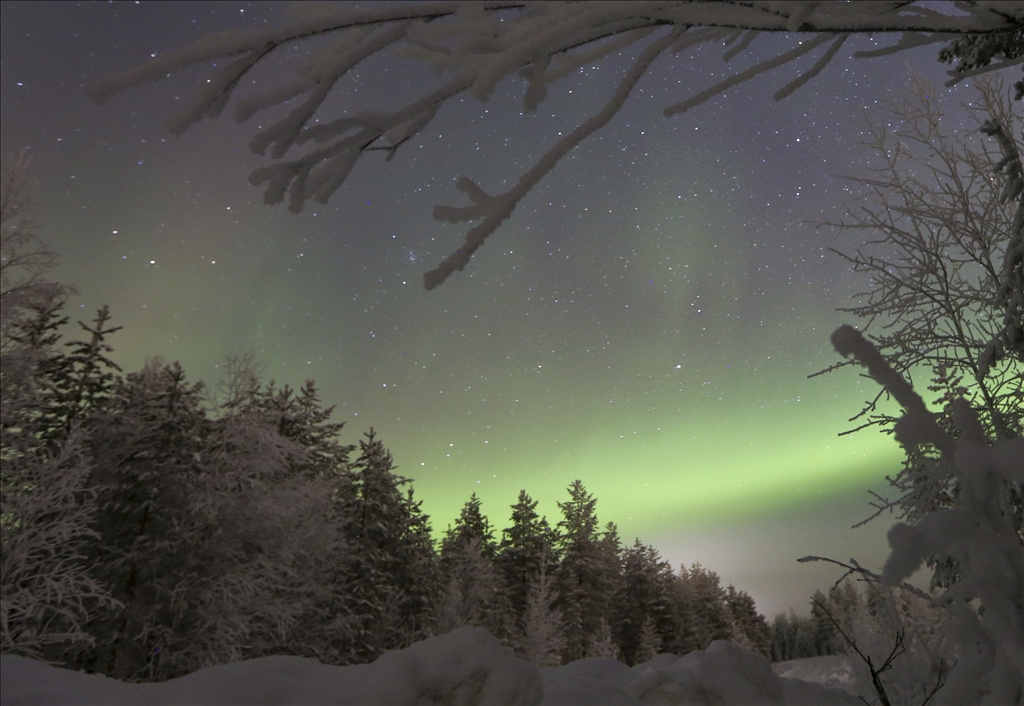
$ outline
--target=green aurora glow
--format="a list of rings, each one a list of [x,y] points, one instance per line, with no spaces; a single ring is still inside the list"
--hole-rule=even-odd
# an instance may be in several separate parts
[[[297,215],[266,207],[246,176],[263,161],[246,150],[252,130],[224,120],[204,123],[180,139],[167,136],[162,121],[196,85],[194,73],[142,88],[97,107],[87,100],[81,85],[211,31],[278,15],[277,4],[223,3],[126,4],[23,3],[3,6],[3,153],[31,150],[45,235],[64,259],[56,277],[79,286],[69,313],[82,319],[107,302],[123,331],[114,336],[115,358],[130,372],[154,354],[182,362],[190,380],[217,381],[225,355],[251,346],[260,352],[266,378],[296,386],[311,376],[345,428],[348,444],[373,425],[441,533],[475,491],[495,528],[503,528],[520,489],[527,489],[553,523],[568,485],[577,477],[597,498],[599,519],[616,522],[626,544],[638,535],[678,562],[697,560],[685,540],[748,526],[753,537],[779,532],[783,520],[807,523],[790,545],[770,549],[787,561],[806,552],[804,540],[848,536],[847,508],[867,507],[865,489],[885,489],[884,476],[899,471],[900,450],[892,439],[870,431],[837,438],[876,387],[851,368],[810,380],[806,376],[835,362],[828,334],[846,319],[834,312],[865,284],[827,250],[834,237],[801,222],[836,215],[850,195],[836,178],[861,164],[854,144],[859,108],[902,89],[905,60],[941,80],[942,68],[928,51],[860,64],[846,58],[785,102],[771,102],[779,78],[757,83],[669,121],[660,112],[682,92],[674,59],[658,64],[610,126],[573,152],[522,204],[466,269],[435,292],[423,292],[419,277],[461,242],[465,230],[432,221],[432,206],[459,201],[451,182],[465,173],[495,192],[537,159],[551,132],[577,123],[583,113],[576,96],[553,92],[548,111],[521,118],[520,97],[505,83],[485,107],[471,100],[444,108],[435,132],[388,164],[369,158],[329,204]],[[754,547],[728,567],[712,537],[703,562],[754,596],[764,611],[804,606],[806,596],[836,576],[813,571],[781,577],[733,568],[758,566],[769,550]],[[704,83],[721,78],[718,55],[698,62]],[[858,541],[869,559],[884,551],[876,532]],[[394,74],[415,86],[421,75],[406,67]],[[381,89],[365,81],[357,98]]]

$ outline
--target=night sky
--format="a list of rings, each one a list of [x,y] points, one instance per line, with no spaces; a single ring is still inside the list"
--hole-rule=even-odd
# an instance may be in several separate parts
[[[72,317],[87,319],[105,302],[124,329],[113,337],[114,358],[129,372],[154,355],[181,361],[190,379],[215,383],[226,355],[250,347],[259,351],[266,378],[295,386],[312,377],[345,426],[345,443],[374,426],[440,532],[474,491],[494,525],[504,528],[520,489],[526,488],[553,522],[574,478],[596,496],[600,522],[615,521],[626,544],[638,536],[676,566],[700,562],[752,596],[766,616],[791,608],[807,614],[811,591],[828,588],[841,572],[821,564],[796,564],[797,557],[812,553],[882,567],[888,517],[856,531],[849,526],[869,514],[867,489],[886,490],[885,476],[900,469],[897,443],[874,430],[837,438],[876,387],[851,368],[809,380],[806,376],[836,361],[827,337],[839,323],[857,323],[834,310],[867,284],[827,248],[858,244],[804,222],[837,217],[856,194],[840,176],[864,168],[863,111],[906,90],[908,64],[940,85],[945,76],[934,46],[884,59],[853,60],[871,40],[849,41],[824,74],[780,104],[770,97],[800,70],[788,66],[668,120],[661,110],[751,63],[723,64],[718,46],[660,58],[610,125],[576,149],[523,202],[462,271],[432,293],[422,289],[421,276],[461,244],[467,227],[433,221],[434,204],[466,204],[453,182],[467,175],[491,193],[505,190],[558,138],[597,111],[635,50],[555,83],[537,115],[522,116],[523,81],[505,80],[487,104],[468,97],[445,106],[429,129],[385,163],[381,153],[367,154],[327,206],[312,204],[299,216],[265,204],[247,174],[269,160],[250,153],[247,143],[273,111],[239,127],[226,115],[174,138],[163,122],[193,91],[207,70],[198,68],[93,105],[83,86],[213,31],[277,22],[285,6],[256,3],[2,3],[2,153],[30,152],[44,237],[63,258],[55,277],[81,290],[68,304]],[[393,108],[438,79],[410,61],[389,57],[370,60],[335,92],[334,109]],[[255,90],[277,86],[294,64],[294,53],[273,59],[254,74]],[[786,43],[761,38],[763,57]],[[950,102],[969,91],[941,88]]]

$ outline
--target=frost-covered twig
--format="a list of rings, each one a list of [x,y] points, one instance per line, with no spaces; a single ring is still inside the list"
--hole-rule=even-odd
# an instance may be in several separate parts
[[[883,706],[890,706],[890,702],[885,688],[880,679],[880,675],[891,668],[894,660],[906,651],[903,642],[903,632],[897,632],[893,647],[882,666],[876,669],[870,656],[863,653],[853,639],[846,633],[824,605],[813,597],[812,602],[818,606],[826,615],[844,639],[868,667],[872,679],[872,683]],[[863,697],[859,698],[864,701]]]
[[[856,574],[863,576],[862,580],[870,583],[883,584],[882,576],[861,566],[855,559],[851,559],[849,564],[828,557],[806,556],[796,560],[801,563],[815,561],[821,561],[838,565],[848,570],[834,583],[833,588],[837,588],[849,575]],[[930,602],[932,598],[929,594],[908,583],[903,583],[898,587],[918,597]]]
[[[682,30],[677,28],[645,48],[603,109],[563,138],[506,193],[496,197],[489,197],[475,184],[466,178],[460,179],[458,186],[475,202],[473,206],[458,208],[437,206],[434,211],[434,217],[439,220],[456,221],[483,218],[481,222],[467,233],[465,245],[440,263],[438,267],[424,274],[424,287],[430,290],[441,284],[455,271],[461,271],[486,238],[507,218],[518,203],[538,181],[552,169],[562,157],[588,136],[605,125],[617,113],[633,88],[646,71],[651,62],[678,38]]]
[[[334,40],[298,64],[296,81],[241,101],[235,119],[244,121],[265,108],[302,98],[302,102],[285,117],[270,124],[252,143],[253,150],[280,159],[294,147],[313,140],[324,145],[295,159],[255,171],[251,182],[266,185],[265,201],[278,204],[289,191],[291,209],[298,212],[309,198],[322,203],[343,183],[364,151],[385,151],[390,159],[399,146],[424,130],[444,103],[465,92],[484,102],[504,78],[517,75],[527,80],[524,102],[526,113],[536,109],[547,93],[547,87],[584,65],[636,47],[652,32],[670,25],[677,34],[671,47],[677,51],[700,44],[723,42],[725,61],[746,53],[759,35],[766,33],[817,33],[813,39],[793,37],[794,48],[761,60],[712,87],[665,109],[668,116],[694,107],[736,84],[796,61],[828,44],[811,66],[786,83],[774,96],[781,100],[825,69],[850,35],[889,33],[901,38],[894,46],[854,54],[866,56],[895,52],[964,35],[1000,38],[1022,30],[1024,14],[996,3],[960,4],[955,12],[912,2],[741,2],[733,0],[702,2],[494,2],[382,3],[369,8],[311,3],[294,5],[281,27],[216,33],[130,70],[95,83],[87,89],[96,102],[193,65],[238,57],[212,74],[185,109],[171,117],[168,128],[178,135],[203,118],[217,118],[246,74],[267,57],[310,39],[333,36]],[[320,108],[342,78],[367,59],[395,48],[450,77],[444,85],[387,114],[360,109],[339,119],[318,124]],[[477,247],[511,212],[512,201],[497,202],[485,221],[467,233],[466,244],[423,280],[428,289],[438,285],[451,271],[461,270]],[[582,122],[571,145],[559,140],[521,179],[513,191],[530,188],[546,174],[573,145],[604,125],[622,104],[615,99],[600,114]],[[644,74],[650,62],[644,49],[626,72]]]
[[[976,80],[973,101],[963,107],[976,114],[979,131],[962,137],[945,129],[945,115],[932,86],[916,78],[908,95],[884,105],[880,115],[870,117],[870,136],[863,144],[873,152],[877,166],[850,178],[864,190],[858,208],[850,208],[839,221],[818,223],[854,237],[855,253],[831,249],[865,277],[869,285],[855,295],[856,305],[841,309],[864,320],[863,329],[898,373],[934,372],[936,385],[930,389],[946,393],[946,403],[963,394],[982,411],[983,421],[995,437],[1019,433],[1023,400],[1019,382],[1024,360],[1024,249],[1020,246],[1024,206],[1018,144],[1012,137],[1020,131],[1022,115],[1008,98],[1005,84],[997,80]],[[853,418],[866,417],[866,425],[890,428],[897,420],[877,408],[884,389]],[[851,361],[842,361],[821,372],[832,372]]]

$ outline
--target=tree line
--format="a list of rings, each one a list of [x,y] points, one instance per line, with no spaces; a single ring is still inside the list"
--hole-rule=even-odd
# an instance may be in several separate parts
[[[392,456],[372,428],[356,445],[339,441],[344,424],[333,420],[311,379],[298,389],[261,381],[254,354],[230,357],[220,384],[189,383],[181,366],[152,357],[138,372],[125,374],[113,360],[111,314],[104,306],[71,342],[62,340],[67,289],[42,277],[54,258],[24,259],[28,250],[52,255],[39,240],[5,238],[10,262],[42,262],[43,270],[7,270],[5,310],[2,357],[2,649],[117,678],[141,681],[171,679],[208,665],[275,654],[309,656],[330,664],[356,664],[463,625],[484,626],[524,658],[543,666],[591,656],[615,657],[633,665],[664,651],[683,654],[727,638],[771,656],[773,631],[746,592],[722,584],[717,573],[696,563],[677,572],[648,544],[623,544],[614,523],[599,524],[594,496],[575,480],[554,524],[537,513],[537,501],[521,490],[507,528],[497,533],[474,494],[438,542],[408,479],[398,474]],[[8,217],[5,236],[27,225]]]

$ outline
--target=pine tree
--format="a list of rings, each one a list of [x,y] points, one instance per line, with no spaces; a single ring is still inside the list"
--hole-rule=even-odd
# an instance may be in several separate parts
[[[444,585],[437,612],[435,631],[440,635],[465,625],[483,627],[496,637],[503,640],[509,639],[512,633],[510,608],[501,578],[490,559],[481,550],[479,537],[463,541],[449,543],[446,548],[446,554],[442,555],[441,574]]]
[[[304,471],[319,475],[342,476],[347,474],[350,464],[350,455],[356,449],[356,445],[343,445],[337,440],[346,423],[330,421],[335,407],[323,408],[314,379],[308,379],[298,392],[286,385],[278,390],[272,380],[265,389],[260,390],[253,403],[267,413],[276,425],[278,434],[301,445],[304,450],[301,466]]]
[[[789,616],[784,613],[779,613],[774,617],[771,627],[772,631],[771,650],[770,658],[773,663],[787,661],[793,658],[795,651],[793,626]],[[791,608],[790,615],[796,617]]]
[[[102,463],[93,477],[106,508],[97,523],[107,540],[97,545],[97,563],[112,575],[126,605],[97,626],[111,638],[94,653],[81,657],[82,666],[131,680],[154,680],[178,676],[212,664],[281,653],[305,655],[336,664],[351,658],[352,618],[340,604],[346,560],[342,492],[351,490],[341,474],[328,472],[329,463],[318,469],[300,440],[313,441],[318,430],[328,429],[320,441],[342,451],[332,462],[343,463],[346,450],[331,441],[325,413],[308,399],[305,422],[283,427],[281,409],[267,403],[277,396],[261,387],[253,358],[237,357],[228,362],[228,377],[219,388],[229,393],[210,409],[201,384],[188,385],[179,364],[163,365],[156,359],[118,385],[105,412],[95,417],[92,444]]]
[[[221,388],[232,392],[220,404],[197,461],[201,472],[189,499],[186,532],[193,547],[187,567],[191,585],[182,593],[178,637],[196,645],[185,659],[169,654],[161,666],[165,671],[188,672],[205,665],[282,653],[311,656],[337,662],[342,656],[329,641],[347,637],[346,624],[334,618],[330,607],[336,595],[337,566],[346,560],[342,517],[338,512],[335,478],[308,468],[308,451],[298,441],[302,428],[293,428],[291,437],[283,435],[279,416],[259,402],[267,397],[260,383],[255,359],[242,356],[231,360]]]
[[[833,627],[822,611],[812,604],[812,617],[799,616],[791,609],[788,615],[780,613],[776,615],[771,625],[771,641],[770,653],[772,662],[779,662],[837,653],[837,646],[833,640]],[[820,595],[823,600],[825,595],[818,592],[816,596]]]
[[[3,462],[0,472],[7,484],[17,484],[15,469],[19,461],[45,451],[46,439],[59,439],[61,435],[50,428],[39,370],[39,363],[60,355],[57,345],[60,339],[59,329],[68,321],[68,317],[61,316],[63,301],[51,300],[34,308],[29,316],[25,311],[9,320],[10,325],[3,333],[4,344],[0,352],[0,443],[2,444]]]
[[[816,631],[814,643],[816,651],[825,649],[827,645],[834,644],[839,652],[847,653],[849,648],[846,642],[837,631],[832,621],[834,620],[847,635],[852,634],[857,614],[863,604],[863,598],[853,583],[848,579],[830,590],[826,598],[819,589],[814,595],[811,608],[813,617],[820,631]],[[818,603],[825,607],[831,615],[831,620],[817,604]],[[828,633],[819,628],[828,624]]]
[[[621,652],[612,634],[612,631],[606,618],[602,617],[599,622],[598,632],[591,640],[587,650],[587,657],[596,657],[616,659],[620,658]]]

